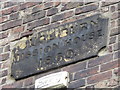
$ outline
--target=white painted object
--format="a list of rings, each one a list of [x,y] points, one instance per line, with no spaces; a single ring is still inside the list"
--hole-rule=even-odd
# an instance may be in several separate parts
[[[40,78],[35,81],[35,88],[46,88],[53,87],[59,85],[63,85],[67,87],[68,86],[69,78],[69,73],[65,71],[62,72],[54,73]]]

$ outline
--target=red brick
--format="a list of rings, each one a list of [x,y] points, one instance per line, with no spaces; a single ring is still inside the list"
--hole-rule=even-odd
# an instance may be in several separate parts
[[[120,33],[118,36],[118,43],[120,40]]]
[[[110,79],[112,76],[112,71],[108,71],[108,72],[98,74],[87,78],[87,83],[90,84],[96,83],[104,80]]]
[[[97,2],[97,0],[91,0],[87,1],[89,0],[84,0],[84,3],[85,5]]]
[[[83,5],[83,2],[69,2],[63,6],[61,10],[62,11],[75,8]]]
[[[52,8],[47,11],[47,16],[50,16],[56,14],[58,12],[58,8]]]
[[[7,60],[9,57],[9,53],[5,53],[7,54],[1,54],[0,57],[0,61]]]
[[[112,46],[115,48],[113,50],[115,51],[120,50],[120,42],[117,43],[113,45],[115,46]]]
[[[52,22],[54,22],[62,20],[73,16],[74,14],[74,12],[72,11],[68,11],[70,12],[61,13],[63,14],[56,15],[52,17]]]
[[[117,76],[120,76],[120,67],[118,67],[118,68],[114,70],[114,74]]]
[[[24,80],[24,85],[25,87],[28,86],[32,85],[34,82],[33,81],[33,77],[31,77]]]
[[[0,54],[3,53],[3,47],[0,47]]]
[[[85,80],[83,79],[79,80],[77,80],[69,83],[68,88],[76,88],[85,86]]]
[[[40,31],[39,30],[41,31],[48,30],[48,29],[56,27],[60,25],[62,23],[58,22],[54,22],[56,23],[52,23],[46,26],[35,29],[36,30]]]
[[[1,11],[2,15],[7,15],[15,12],[19,10],[19,6],[15,6],[17,5],[14,6],[9,8],[7,8]]]
[[[95,10],[99,7],[98,6],[97,4],[91,4],[89,5],[84,7],[76,8],[75,12],[76,16],[78,14],[84,13]]]
[[[54,3],[55,2],[47,2],[44,4],[44,8],[42,9],[48,9],[52,7],[53,7]]]
[[[106,0],[108,1],[103,1],[102,4],[102,6],[106,6],[114,4],[120,1],[118,0]]]
[[[19,80],[21,81],[16,81],[16,82],[12,84],[13,88],[19,88],[23,87],[23,84],[24,80]]]
[[[115,28],[110,31],[110,35],[112,36],[120,34],[120,29],[119,31],[120,27],[116,28]]]
[[[2,23],[8,20],[8,16],[2,16],[4,17],[0,17],[0,23]]]
[[[120,59],[120,50],[116,52],[115,51],[114,58],[115,59]]]
[[[117,7],[119,12],[120,8],[120,3],[119,2]]]
[[[60,5],[62,3],[60,2],[54,2],[54,6],[56,7]]]
[[[110,22],[111,28],[115,28],[116,24],[116,21],[114,20],[112,20],[111,24]]]
[[[109,45],[107,48],[108,52],[112,52],[113,50],[113,45]]]
[[[111,16],[111,20],[112,20],[116,19],[120,17],[120,12],[114,12]]]
[[[63,23],[67,23],[75,21],[79,19],[85,18],[85,15],[81,15],[71,18],[66,19],[61,22],[61,23],[65,24]]]
[[[115,12],[116,8],[115,5],[110,7],[111,12]]]
[[[100,70],[101,72],[106,71],[119,67],[120,65],[118,63],[120,62],[117,60],[115,61],[114,61],[101,65],[101,69]]]
[[[25,23],[38,19],[40,19],[46,16],[45,15],[46,12],[42,10],[42,11],[39,12],[34,14],[28,15],[24,18],[23,23]]]
[[[8,75],[8,70],[4,70],[0,72],[0,78]]]
[[[114,44],[116,41],[116,36],[114,36],[110,37],[109,45],[110,44]]]
[[[21,33],[21,34],[20,38],[25,37],[26,37],[33,34],[34,31],[29,31],[25,32]]]
[[[10,21],[2,25],[2,31],[3,31],[7,29],[14,28],[12,27],[20,26],[22,24],[22,20],[20,19],[18,20]]]
[[[33,6],[32,13],[35,13],[41,11],[44,7],[44,5],[42,4],[38,5],[37,4],[34,8]]]
[[[75,19],[77,18],[69,18],[64,20],[60,23],[64,23],[62,24],[72,22],[77,20]]]
[[[6,32],[2,32],[4,33],[0,33],[0,39],[3,39],[8,37],[8,33]]]
[[[18,2],[5,2],[4,4],[4,8],[6,8],[16,5],[18,5]]]
[[[111,61],[113,59],[113,55],[112,54],[108,54],[108,55],[101,56],[91,60],[88,62],[88,67],[93,67],[97,65],[98,65]]]
[[[117,26],[120,26],[120,17],[117,21]]]
[[[11,35],[20,33],[24,31],[24,26],[18,26],[20,27],[16,27],[12,29],[11,30]]]
[[[11,14],[9,19],[12,20],[19,19],[19,12]]]
[[[86,68],[86,62],[82,62],[78,63],[64,67],[64,68],[61,69],[64,71],[69,71],[67,72],[71,73],[82,70]]]
[[[10,60],[5,60],[7,61],[2,62],[2,67],[1,68],[3,69],[11,67],[10,66]]]
[[[50,23],[50,19],[49,18],[46,18],[39,20],[29,23],[27,28],[28,30],[32,30],[37,27],[40,26],[46,25]]]
[[[19,9],[22,10],[23,10],[30,7],[34,6],[35,5],[39,3],[36,2],[28,2],[20,4]]]
[[[77,80],[78,79],[87,77],[98,73],[99,69],[98,65],[97,67],[95,67],[83,70],[79,72],[76,72],[74,76],[74,80]]]

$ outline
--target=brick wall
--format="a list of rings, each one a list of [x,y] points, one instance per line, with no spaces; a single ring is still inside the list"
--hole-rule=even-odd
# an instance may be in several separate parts
[[[0,64],[0,89],[5,88],[34,88],[34,84],[36,79],[48,74],[61,71],[68,71],[70,74],[70,79],[69,88],[114,88],[119,86],[120,82],[119,78],[120,74],[120,21],[120,1],[118,0],[113,0],[115,1],[108,0],[111,2],[105,2],[101,0],[94,0],[94,2],[46,2],[48,1],[42,2],[11,2],[7,0],[0,0],[0,7],[1,5],[0,12]],[[78,19],[80,19],[96,14],[96,13],[100,13],[108,18],[109,18],[109,24],[107,46],[106,51],[101,56],[93,58],[88,59],[84,61],[79,62],[60,68],[49,71],[45,73],[39,74],[23,79],[16,81],[10,76],[11,70],[11,51],[14,44],[22,38],[31,35],[36,32],[57,26],[61,24],[74,21]]]

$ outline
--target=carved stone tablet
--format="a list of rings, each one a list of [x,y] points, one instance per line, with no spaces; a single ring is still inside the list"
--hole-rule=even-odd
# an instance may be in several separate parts
[[[60,86],[59,89],[62,85],[62,87],[68,87],[69,77],[69,73],[65,71],[61,72],[59,72],[48,75],[40,78],[35,81],[35,88],[56,88],[57,86],[57,89],[59,85]]]
[[[24,43],[19,42],[18,43],[14,48],[12,51],[12,65],[11,69],[12,75],[15,79],[19,79],[35,74],[51,69],[66,65],[71,63],[87,59],[88,58],[95,56],[97,56],[98,52],[101,48],[105,47],[107,42],[107,35],[108,19],[102,17],[102,16],[98,14],[89,17],[62,25],[59,26],[51,29],[39,32],[33,35],[28,37]]]

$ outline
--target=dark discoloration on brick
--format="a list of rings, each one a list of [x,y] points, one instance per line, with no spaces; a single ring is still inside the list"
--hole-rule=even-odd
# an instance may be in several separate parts
[[[44,4],[44,8],[42,9],[48,9],[52,7],[53,7],[54,3],[55,2],[48,2]]]
[[[120,51],[116,51],[118,52],[115,52],[114,57],[114,59],[120,59]]]
[[[49,24],[50,19],[49,18],[46,18],[32,22],[28,24],[28,28],[26,29],[31,30],[32,30],[37,27],[40,26]]]
[[[100,70],[101,72],[113,69],[119,67],[120,67],[119,63],[118,65],[119,61],[117,60],[115,61],[114,61],[101,65],[101,69]]]
[[[116,43],[115,43],[113,47],[115,48],[113,50],[115,51],[120,50],[120,42]]]
[[[78,14],[84,13],[95,10],[98,8],[98,5],[94,4],[90,4],[92,5],[89,5],[85,7],[76,8],[75,12],[76,16]]]
[[[52,17],[52,22],[54,22],[62,20],[73,16],[74,15],[73,11],[68,11],[70,12],[61,13],[63,14],[56,15]]]
[[[25,2],[27,3],[23,3],[19,5],[19,10],[23,10],[33,6],[39,3],[35,2]]]
[[[18,5],[18,2],[5,2],[4,4],[4,8],[6,8],[16,5]]]
[[[25,23],[35,20],[40,19],[44,17],[45,17],[45,13],[47,13],[45,11],[41,11],[39,12],[34,14],[28,15],[24,18],[23,23]]]
[[[31,78],[27,78],[24,82],[24,86],[29,86],[33,84],[34,84],[33,79],[33,77],[29,77]]]
[[[114,12],[111,16],[111,20],[112,20],[116,19],[120,17],[120,12]]]
[[[44,5],[42,4],[38,5],[40,4],[36,5],[34,8],[33,6],[32,13],[36,13],[42,10],[43,10]]]
[[[3,53],[3,47],[1,47],[0,50],[0,54]]]
[[[117,76],[120,76],[120,67],[118,67],[118,68],[114,70],[114,74]],[[119,65],[120,65],[120,64],[119,63]]]
[[[4,17],[0,17],[0,23],[2,23],[8,20],[8,16],[2,16]]]
[[[22,24],[22,20],[20,19],[18,20],[10,21],[2,25],[2,31],[12,28],[18,26]]]
[[[28,31],[20,34],[22,35],[19,37],[26,37],[32,35],[34,31]]]
[[[99,66],[92,68],[80,71],[81,72],[76,72],[74,78],[74,80],[77,80],[78,79],[87,77],[98,73],[99,67],[97,67]]]
[[[79,80],[78,80],[71,82],[68,87],[69,88],[76,88],[80,87],[85,86],[85,80],[83,79]]]
[[[111,37],[112,36],[120,34],[120,27],[118,27],[113,29],[112,29],[110,33]]]
[[[18,13],[14,13],[10,15],[9,19],[12,20],[19,19],[19,13],[17,12]]]
[[[63,6],[61,10],[62,11],[70,9],[76,8],[83,5],[83,2],[69,2]]]
[[[110,39],[109,44],[112,44],[116,42],[116,36],[112,36]]]
[[[50,16],[56,14],[58,12],[58,8],[52,8],[47,11],[47,16]]]
[[[111,54],[107,54],[109,55],[102,56],[89,61],[88,63],[88,67],[93,67],[97,65],[99,65],[103,63],[111,61],[113,59],[113,55]]]
[[[15,6],[8,8],[5,9],[1,11],[2,16],[3,15],[7,15],[15,12],[19,10],[19,6],[15,5]]]
[[[70,73],[76,72],[77,71],[82,70],[86,68],[86,62],[83,62],[79,63],[71,65],[68,66],[63,68],[62,70],[64,71],[68,71]]]
[[[91,84],[104,80],[110,79],[112,76],[112,72],[110,71],[103,73],[92,76],[87,79],[87,83],[90,84]]]

